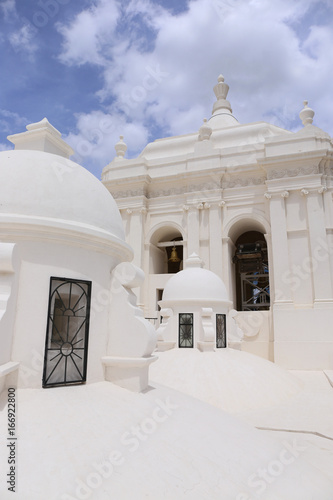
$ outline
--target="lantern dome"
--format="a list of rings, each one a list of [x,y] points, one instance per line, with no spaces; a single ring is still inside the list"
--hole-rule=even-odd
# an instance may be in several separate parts
[[[224,302],[229,301],[225,285],[221,279],[213,272],[202,268],[202,261],[194,252],[186,262],[186,268],[170,278],[165,287],[163,294],[163,302],[172,301],[199,301],[203,302],[208,301],[222,301]]]

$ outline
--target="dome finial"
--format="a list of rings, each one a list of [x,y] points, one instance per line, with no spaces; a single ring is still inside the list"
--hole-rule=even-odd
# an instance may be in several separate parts
[[[124,137],[123,135],[120,135],[120,140],[116,143],[115,148],[117,155],[116,159],[119,160],[125,159],[124,158],[124,156],[127,150],[127,146],[125,142],[123,141]]]
[[[218,82],[214,87],[213,89],[217,100],[214,104],[213,109],[213,114],[218,111],[222,109],[223,109],[231,113],[232,113],[232,109],[229,101],[226,100],[227,95],[229,90],[229,86],[224,82],[224,77],[221,73],[218,78]]]
[[[185,268],[202,268],[204,264],[203,262],[197,253],[193,252],[188,258],[185,262]]]
[[[308,105],[308,101],[306,100],[303,102],[304,106],[304,107],[299,114],[300,117],[302,121],[304,127],[312,124],[314,115],[315,114],[314,110],[309,107]]]
[[[212,129],[208,123],[206,118],[203,119],[203,124],[200,128],[199,131],[198,140],[200,141],[209,140],[210,138],[212,133]]]

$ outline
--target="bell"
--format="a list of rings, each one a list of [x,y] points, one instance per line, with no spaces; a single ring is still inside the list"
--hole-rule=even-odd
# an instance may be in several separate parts
[[[169,257],[169,262],[173,262],[175,263],[180,262],[180,257],[179,259],[177,252],[175,244],[173,248],[173,250],[172,248],[170,259]]]

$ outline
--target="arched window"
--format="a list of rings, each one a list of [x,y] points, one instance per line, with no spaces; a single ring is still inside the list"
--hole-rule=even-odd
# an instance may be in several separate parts
[[[44,360],[43,387],[82,383],[86,381],[87,359],[90,306],[91,282],[59,278],[51,278],[47,328]]]
[[[269,274],[267,248],[266,241],[262,233],[255,231],[248,231],[239,236],[235,244],[236,249],[233,261],[235,265],[236,279],[236,292],[237,310],[242,311],[249,311],[268,310],[270,306],[270,297]]]

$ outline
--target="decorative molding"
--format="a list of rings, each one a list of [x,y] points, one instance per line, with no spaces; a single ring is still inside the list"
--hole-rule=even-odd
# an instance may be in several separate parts
[[[218,206],[221,208],[225,207],[226,203],[223,199],[222,202],[221,200],[218,204]]]
[[[188,205],[184,204],[182,208],[183,211],[186,212],[188,211],[190,207]]]
[[[254,186],[258,186],[264,184],[266,180],[266,176],[248,177],[238,177],[234,178],[231,176],[229,176],[228,179],[223,180],[222,184],[223,188],[234,188],[241,187]]]
[[[146,189],[144,188],[139,188],[141,189],[131,190],[122,191],[112,192],[111,190],[111,193],[114,199],[125,198],[135,197],[140,196],[146,196]]]
[[[149,199],[154,198],[172,196],[184,194],[186,191],[185,187],[181,187],[177,188],[171,188],[167,189],[153,190],[149,192],[148,197]]]
[[[127,207],[126,212],[129,216],[130,215],[133,213],[133,210],[128,208]]]
[[[210,209],[211,205],[210,203],[205,202],[203,206],[204,209]]]
[[[302,167],[291,169],[293,168],[287,169],[276,169],[268,171],[267,176],[267,180],[280,179],[286,177],[296,177],[305,175],[309,175],[319,173],[319,167],[316,165],[308,167]]]
[[[272,197],[272,195],[270,193],[266,192],[265,194],[264,192],[264,197],[267,199],[271,199]]]
[[[322,186],[318,189],[318,193],[321,194],[325,193],[327,190],[327,188],[323,186]]]
[[[286,190],[282,192],[281,195],[282,198],[288,198],[289,196],[289,191]]]
[[[196,207],[198,210],[202,210],[204,208],[204,204],[201,202],[197,204]]]
[[[186,193],[190,193],[206,191],[210,191],[220,189],[220,185],[215,182],[210,182],[212,183],[196,184],[186,185],[178,187],[174,187],[166,189],[158,189],[149,191],[147,196],[149,199],[153,198],[182,195]]]
[[[306,196],[310,193],[309,192],[308,190],[303,188],[302,190],[301,188],[301,194],[302,196]]]

